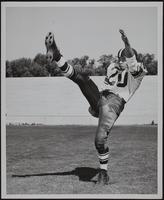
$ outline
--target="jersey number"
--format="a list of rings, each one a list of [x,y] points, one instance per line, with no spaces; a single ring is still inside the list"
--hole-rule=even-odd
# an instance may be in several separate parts
[[[118,73],[118,77],[117,84],[116,83],[117,87],[125,87],[127,84],[128,76],[128,72],[124,73],[125,74],[121,73],[119,75],[117,70],[116,72],[111,75],[109,76],[111,77],[106,77],[105,79],[105,83],[110,84],[108,85],[113,85],[117,82],[116,81],[111,79],[116,76]]]

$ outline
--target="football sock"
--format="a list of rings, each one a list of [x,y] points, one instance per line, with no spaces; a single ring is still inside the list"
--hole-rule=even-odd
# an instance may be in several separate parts
[[[64,58],[62,56],[58,62],[56,62],[58,66],[61,70],[64,76],[68,77],[68,78],[72,77],[74,73],[74,69],[73,66],[72,66],[66,62]]]
[[[107,149],[102,153],[98,153],[98,156],[100,164],[100,169],[104,169],[107,170],[108,164],[109,152],[109,148],[105,148]]]

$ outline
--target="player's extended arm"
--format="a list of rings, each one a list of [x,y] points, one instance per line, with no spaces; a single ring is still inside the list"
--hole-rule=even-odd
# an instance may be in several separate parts
[[[128,39],[125,33],[122,29],[119,29],[120,34],[121,32],[121,37],[124,43],[125,47],[125,54],[127,58],[129,58],[133,56],[134,54],[133,49],[132,49]]]

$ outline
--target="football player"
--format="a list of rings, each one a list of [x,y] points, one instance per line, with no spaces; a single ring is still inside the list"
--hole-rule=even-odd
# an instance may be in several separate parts
[[[68,63],[60,52],[57,46],[54,38],[54,34],[51,32],[48,33],[45,39],[45,44],[47,51],[46,55],[47,59],[50,63],[55,61],[61,70],[63,75],[71,80],[77,84],[90,105],[89,112],[95,117],[99,118],[98,126],[96,131],[95,138],[95,148],[96,148],[100,165],[99,169],[98,179],[97,183],[105,185],[109,183],[108,167],[109,153],[109,148],[107,142],[108,136],[115,122],[124,108],[124,105],[127,103],[139,86],[143,78],[147,72],[142,63],[137,61],[137,51],[132,48],[126,35],[124,31],[120,29],[119,31],[123,42],[125,47],[119,50],[118,55],[118,62],[114,63],[111,63],[107,69],[107,73],[103,83],[102,84],[102,88],[100,91],[95,83],[85,74],[78,72],[76,68]]]

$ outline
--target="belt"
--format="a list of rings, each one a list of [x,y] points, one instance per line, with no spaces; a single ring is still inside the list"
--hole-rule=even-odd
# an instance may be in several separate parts
[[[99,94],[101,95],[105,97],[106,97],[111,94],[112,94],[120,98],[120,100],[121,98],[124,104],[127,102],[124,100],[125,99],[116,94],[107,89],[105,90],[104,90]]]

